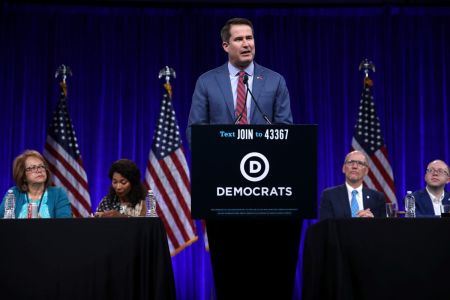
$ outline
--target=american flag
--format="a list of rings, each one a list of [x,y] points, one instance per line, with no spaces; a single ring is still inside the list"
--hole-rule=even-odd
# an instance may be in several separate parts
[[[376,110],[371,88],[373,84],[372,80],[367,76],[364,80],[364,86],[361,97],[358,115],[358,119],[355,128],[352,140],[352,149],[364,152],[368,158],[369,162],[369,175],[364,177],[364,182],[366,186],[384,193],[387,202],[396,203],[394,179],[392,169],[388,159],[387,149],[382,136],[379,119]]]
[[[191,217],[191,203],[190,178],[188,166],[180,137],[180,132],[177,123],[171,99],[171,87],[168,82],[164,86],[166,91],[163,97],[161,108],[147,164],[145,175],[145,185],[153,190],[157,200],[157,211],[158,215],[163,221],[167,233],[169,246],[171,254],[174,255],[193,242],[197,240],[195,225]]]
[[[83,165],[74,128],[67,108],[67,87],[65,81],[60,83],[61,89],[61,94],[49,126],[44,151],[44,156],[48,161],[50,170],[52,174],[52,183],[65,188],[72,207],[72,212],[75,217],[88,217],[91,213],[91,202],[89,193],[87,177]]]

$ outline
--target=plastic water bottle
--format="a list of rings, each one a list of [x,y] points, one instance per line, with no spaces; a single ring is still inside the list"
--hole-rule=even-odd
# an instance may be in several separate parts
[[[5,199],[5,207],[4,205],[5,210],[4,215],[4,219],[15,219],[15,203],[16,201],[15,196],[12,190],[8,190],[8,192]]]
[[[146,217],[158,217],[156,210],[156,199],[152,190],[148,190],[145,200],[146,202],[147,211],[146,212]]]
[[[415,208],[415,199],[411,191],[407,191],[407,195],[406,195],[404,200],[405,208],[405,217],[408,218],[414,218],[416,217]]]

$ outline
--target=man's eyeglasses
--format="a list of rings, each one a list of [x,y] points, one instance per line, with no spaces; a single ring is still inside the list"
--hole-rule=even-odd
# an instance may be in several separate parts
[[[365,162],[357,160],[349,160],[344,163],[349,166],[353,166],[355,163],[357,167],[365,167],[368,165]]]
[[[449,176],[448,172],[443,169],[439,169],[430,168],[426,169],[426,172],[430,174],[434,174],[435,173],[441,176],[444,175]]]
[[[25,168],[26,173],[27,172],[31,172],[35,173],[46,170],[46,167],[43,165],[39,165],[37,166],[33,166]]]

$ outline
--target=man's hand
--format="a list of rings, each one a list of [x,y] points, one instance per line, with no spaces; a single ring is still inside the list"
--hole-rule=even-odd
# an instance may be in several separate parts
[[[358,211],[357,216],[357,217],[366,218],[374,218],[374,216],[370,209],[371,208],[366,208],[368,209]]]

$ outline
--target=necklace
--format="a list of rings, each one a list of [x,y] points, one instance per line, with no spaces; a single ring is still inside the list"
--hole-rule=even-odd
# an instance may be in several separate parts
[[[39,200],[39,202],[37,212],[39,215],[41,204],[42,204],[42,200],[44,196],[45,192],[46,194],[46,190],[45,188]],[[28,196],[28,193],[26,193],[26,199],[28,204],[30,204],[30,200]]]

